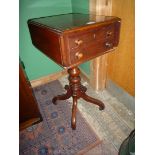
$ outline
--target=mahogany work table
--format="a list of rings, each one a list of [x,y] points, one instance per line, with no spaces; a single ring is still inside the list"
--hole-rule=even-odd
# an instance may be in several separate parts
[[[86,92],[87,88],[81,85],[80,71],[78,65],[94,58],[102,55],[108,52],[117,47],[119,41],[120,25],[120,18],[116,17],[108,16],[100,16],[85,14],[70,13],[70,14],[57,15],[32,19],[28,20],[28,25],[33,45],[46,55],[51,59],[64,68],[68,68],[69,78],[69,85],[65,85],[66,94],[59,95],[53,98],[52,101],[55,104],[57,104],[57,100],[65,100],[71,97],[73,98],[72,114],[71,121],[71,125],[72,129],[76,129],[76,118],[77,102],[79,98],[81,98],[96,105],[98,105],[100,110],[104,110],[104,103],[87,95]]]

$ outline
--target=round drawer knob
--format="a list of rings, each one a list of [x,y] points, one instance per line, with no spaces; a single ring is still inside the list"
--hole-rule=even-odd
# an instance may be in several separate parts
[[[78,51],[75,55],[75,56],[77,59],[81,59],[83,57],[83,53],[79,52]]]
[[[80,45],[84,42],[81,40],[75,40],[75,44],[79,46]]]
[[[111,36],[112,34],[112,32],[110,31],[107,32],[107,37]]]
[[[109,48],[113,47],[113,44],[108,42],[106,42],[105,45],[108,49]]]

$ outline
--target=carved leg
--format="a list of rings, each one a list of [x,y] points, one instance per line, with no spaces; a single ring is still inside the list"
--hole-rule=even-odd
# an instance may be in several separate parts
[[[105,108],[104,103],[99,100],[96,99],[91,97],[84,93],[82,93],[80,97],[84,99],[85,101],[90,102],[94,104],[99,106],[99,110],[103,110]]]
[[[77,104],[77,97],[74,97],[73,95],[73,101],[72,112],[71,125],[72,129],[75,130],[76,128],[76,118]]]
[[[73,99],[72,113],[71,122],[71,126],[74,131],[76,128],[76,116],[77,106],[77,102],[79,98],[82,98],[88,102],[90,102],[96,105],[98,105],[100,110],[103,110],[105,106],[104,107],[104,103],[102,103],[102,102],[87,95],[86,92],[87,88],[86,87],[81,85],[81,79],[79,75],[80,75],[80,71],[76,65],[75,67],[68,69],[69,76],[68,78],[69,82],[69,86],[67,85],[66,84],[65,88],[67,91],[67,93],[65,94],[59,95],[53,98],[52,100],[53,104],[56,104],[57,100],[65,100],[70,98],[71,96]]]
[[[79,71],[78,67],[73,67],[75,68],[72,68],[68,70],[69,75],[69,79],[68,77],[69,81],[70,87],[72,91],[70,92],[72,92],[73,102],[72,111],[71,126],[74,131],[76,128],[76,117],[77,105],[77,101],[80,97],[81,83],[80,84],[81,79],[79,75],[80,73],[80,69]],[[84,88],[83,90],[85,90]]]
[[[69,86],[66,85],[65,88],[67,91],[67,93],[65,94],[60,95],[56,96],[52,99],[53,104],[57,105],[55,104],[57,104],[57,100],[64,100],[69,99],[72,95],[71,91],[69,87]]]

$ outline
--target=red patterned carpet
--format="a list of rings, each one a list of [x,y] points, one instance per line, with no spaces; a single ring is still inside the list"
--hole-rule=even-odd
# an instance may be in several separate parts
[[[62,87],[58,81],[55,81],[48,84],[38,87],[34,89],[34,93],[38,102],[38,105],[43,118],[43,122],[32,126],[20,132],[20,155],[67,155],[84,154],[88,151],[99,145],[101,142],[97,136],[88,124],[79,111],[77,113],[77,128],[75,131],[71,129],[70,125],[71,115],[71,108],[72,104],[66,101],[59,101],[58,105],[53,105],[52,100],[53,96],[60,94],[64,91]]]

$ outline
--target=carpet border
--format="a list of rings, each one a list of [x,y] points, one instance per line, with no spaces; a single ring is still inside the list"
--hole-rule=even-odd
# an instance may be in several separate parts
[[[82,154],[86,153],[95,147],[103,142],[95,132],[86,119],[83,115],[81,111],[80,111],[78,107],[77,106],[77,110],[81,115],[81,116],[84,120],[87,125],[89,126],[90,130],[94,133],[97,138],[96,142],[89,145],[85,148],[80,150],[76,155],[84,155]],[[68,100],[66,101],[70,103]]]
[[[79,151],[76,155],[84,155],[82,154],[86,153],[91,150],[98,145],[102,143],[102,140],[97,140],[96,142],[91,144],[85,148]]]

